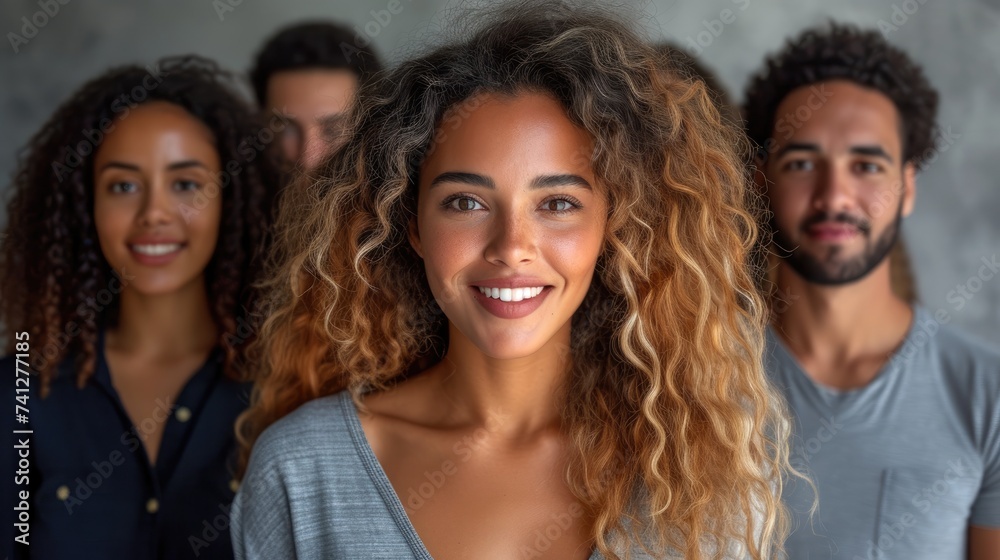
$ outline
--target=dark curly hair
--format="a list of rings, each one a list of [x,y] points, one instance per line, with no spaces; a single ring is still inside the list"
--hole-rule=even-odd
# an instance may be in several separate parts
[[[325,22],[307,22],[283,29],[267,41],[255,58],[254,66],[250,73],[250,79],[258,104],[265,105],[267,85],[271,75],[282,71],[318,68],[351,70],[363,84],[383,67],[367,41],[359,41],[360,35],[343,25]]]
[[[751,79],[745,95],[744,114],[748,134],[755,145],[771,149],[765,145],[772,135],[777,109],[784,98],[795,89],[823,81],[843,79],[879,91],[893,102],[900,115],[904,162],[913,163],[918,169],[933,154],[937,129],[938,94],[928,81],[922,69],[901,50],[891,45],[876,31],[831,22],[828,27],[810,29],[786,43],[783,50],[767,59],[765,67]]]
[[[115,274],[100,250],[94,219],[93,159],[104,134],[140,103],[158,100],[178,105],[205,124],[213,132],[220,159],[228,169],[219,177],[222,195],[221,223],[215,252],[205,271],[206,286],[225,355],[225,372],[238,378],[234,365],[240,348],[248,341],[248,309],[253,295],[252,282],[259,254],[266,244],[277,169],[273,160],[248,148],[248,140],[263,131],[247,103],[233,89],[234,80],[209,60],[191,56],[166,59],[145,68],[135,65],[113,69],[87,83],[59,107],[23,150],[12,182],[7,227],[0,244],[0,317],[9,351],[13,351],[13,332],[26,330],[37,353],[30,366],[40,374],[44,396],[58,364],[68,356],[74,356],[78,387],[93,374],[99,330],[117,323],[118,298],[115,293]]]

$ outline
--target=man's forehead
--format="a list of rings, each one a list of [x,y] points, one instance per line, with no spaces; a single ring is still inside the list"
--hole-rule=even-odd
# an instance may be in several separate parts
[[[795,90],[783,99],[777,110],[774,131],[779,150],[790,144],[814,144],[823,152],[847,152],[858,146],[881,146],[885,151],[898,156],[901,148],[901,126],[898,111],[892,101],[881,92],[842,80],[823,83],[821,88],[807,86]]]

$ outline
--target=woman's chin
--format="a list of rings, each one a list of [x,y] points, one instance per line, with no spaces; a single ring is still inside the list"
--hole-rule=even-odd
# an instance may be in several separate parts
[[[533,336],[531,337],[513,337],[509,338],[499,337],[493,337],[489,340],[482,339],[475,341],[475,345],[482,354],[494,360],[515,360],[527,358],[534,356],[545,346],[547,341],[539,340]]]

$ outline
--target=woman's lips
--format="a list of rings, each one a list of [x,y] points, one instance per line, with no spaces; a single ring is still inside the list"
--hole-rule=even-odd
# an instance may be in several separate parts
[[[544,286],[517,288],[489,288],[477,286],[470,286],[474,299],[490,313],[500,318],[509,319],[516,319],[528,316],[539,308],[551,291],[551,286]],[[490,290],[490,296],[486,295],[483,290]],[[491,297],[495,292],[499,298]],[[520,301],[513,301],[520,295]],[[536,295],[527,295],[536,292]]]
[[[182,243],[130,243],[128,247],[130,254],[135,261],[146,266],[163,266],[168,264],[174,260],[185,247],[186,245]]]

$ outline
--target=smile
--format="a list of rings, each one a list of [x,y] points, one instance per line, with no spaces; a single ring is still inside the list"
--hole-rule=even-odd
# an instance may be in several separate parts
[[[538,296],[545,288],[541,286],[539,287],[511,288],[497,288],[477,287],[482,294],[491,299],[497,299],[503,302],[517,302]]]
[[[143,255],[154,256],[162,256],[179,250],[183,246],[178,243],[170,243],[168,244],[155,244],[131,245],[130,249],[135,252]]]

